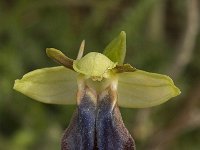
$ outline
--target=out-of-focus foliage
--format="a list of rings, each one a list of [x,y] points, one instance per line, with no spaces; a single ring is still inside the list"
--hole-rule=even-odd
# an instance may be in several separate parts
[[[45,48],[50,47],[54,47],[61,50],[71,58],[75,58],[81,41],[86,39],[86,51],[102,51],[106,44],[122,30],[126,31],[127,35],[127,56],[124,62],[128,62],[139,69],[171,75],[173,77],[176,72],[171,72],[170,68],[174,66],[173,62],[178,58],[179,53],[182,53],[179,48],[187,30],[188,18],[187,20],[188,5],[187,0],[105,0],[99,1],[95,0],[67,0],[53,1],[43,0],[38,1],[30,0],[1,0],[0,3],[0,149],[5,150],[56,150],[60,149],[60,141],[63,131],[67,126],[69,122],[75,106],[50,105],[40,103],[24,96],[12,89],[15,79],[23,77],[22,75],[32,70],[39,68],[57,66],[45,55]],[[193,101],[199,100],[198,88],[200,83],[200,43],[199,30],[195,39],[195,44],[192,49],[190,61],[183,67],[183,71],[175,77],[175,83],[182,90],[182,95],[162,105],[146,109],[121,109],[123,118],[126,125],[136,141],[138,149],[150,149],[147,145],[163,145],[161,149],[182,150],[198,150],[200,146],[200,120],[199,101],[193,105]]]

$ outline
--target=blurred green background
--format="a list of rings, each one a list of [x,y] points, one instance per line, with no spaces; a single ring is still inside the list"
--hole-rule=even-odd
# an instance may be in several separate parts
[[[59,150],[62,133],[67,126],[74,110],[76,106],[47,105],[33,100],[17,92],[12,89],[15,79],[20,78],[26,73],[39,68],[57,66],[45,55],[45,48],[52,47],[62,50],[65,54],[71,58],[76,58],[77,53],[81,40],[86,39],[86,53],[90,51],[102,51],[109,42],[123,30],[127,33],[127,56],[125,62],[129,62],[137,68],[151,72],[155,72],[169,75],[173,78],[175,83],[181,90],[182,94],[164,104],[155,107],[142,109],[121,109],[125,124],[134,138],[136,142],[138,150],[200,150],[200,51],[199,12],[200,2],[197,0],[104,0],[99,1],[95,0],[14,0],[0,0],[0,150]]]

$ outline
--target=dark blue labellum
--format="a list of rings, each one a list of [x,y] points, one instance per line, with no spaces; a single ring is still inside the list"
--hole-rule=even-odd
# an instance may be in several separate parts
[[[135,150],[135,144],[133,139],[125,127],[118,107],[116,103],[113,105],[114,101],[113,92],[110,88],[108,88],[100,94],[97,95],[93,94],[92,96],[89,88],[85,88],[82,92],[80,98],[80,103],[75,111],[69,126],[65,131],[64,135],[62,139],[61,148],[63,150]],[[97,104],[94,103],[97,102]]]

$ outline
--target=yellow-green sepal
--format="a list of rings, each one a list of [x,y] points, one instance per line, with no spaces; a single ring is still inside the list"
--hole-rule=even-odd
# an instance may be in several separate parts
[[[39,69],[35,70],[24,75],[22,79],[18,80],[20,79],[15,80],[15,83],[13,88],[17,91],[18,91],[29,97],[33,98],[33,99],[44,103],[57,104],[76,104],[76,100],[77,84],[76,79],[77,73],[69,69],[62,66],[58,66],[60,67],[55,67]]]
[[[103,54],[108,57],[111,61],[116,62],[118,62],[120,65],[123,64],[125,58],[126,52],[126,33],[124,31],[120,31],[122,32],[113,40],[108,44],[104,50]]]
[[[180,94],[181,93],[179,89],[175,86],[171,78],[165,75],[157,74],[155,73],[151,73],[140,70],[136,70],[133,72],[125,72],[118,74],[118,102],[119,106],[123,107],[134,108],[141,108],[154,106],[165,102],[171,98],[176,96]]]

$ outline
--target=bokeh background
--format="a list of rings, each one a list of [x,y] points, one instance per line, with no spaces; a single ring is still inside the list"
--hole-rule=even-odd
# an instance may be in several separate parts
[[[63,131],[67,126],[74,110],[76,106],[47,105],[33,100],[17,92],[12,89],[15,79],[20,78],[26,73],[35,69],[46,67],[51,67],[57,65],[46,56],[45,52],[45,48],[50,47],[54,47],[61,50],[71,58],[76,58],[77,53],[81,40],[86,39],[86,53],[90,51],[102,51],[109,42],[123,30],[127,32],[127,56],[125,62],[129,62],[137,68],[151,72],[155,72],[169,75],[173,78],[175,83],[182,91],[181,95],[161,105],[155,107],[142,109],[129,109],[121,108],[122,115],[125,123],[130,132],[136,141],[138,150],[200,150],[200,33],[199,35],[200,4],[200,0],[102,0],[100,1],[94,0],[0,0],[0,150],[59,150],[61,136]]]

